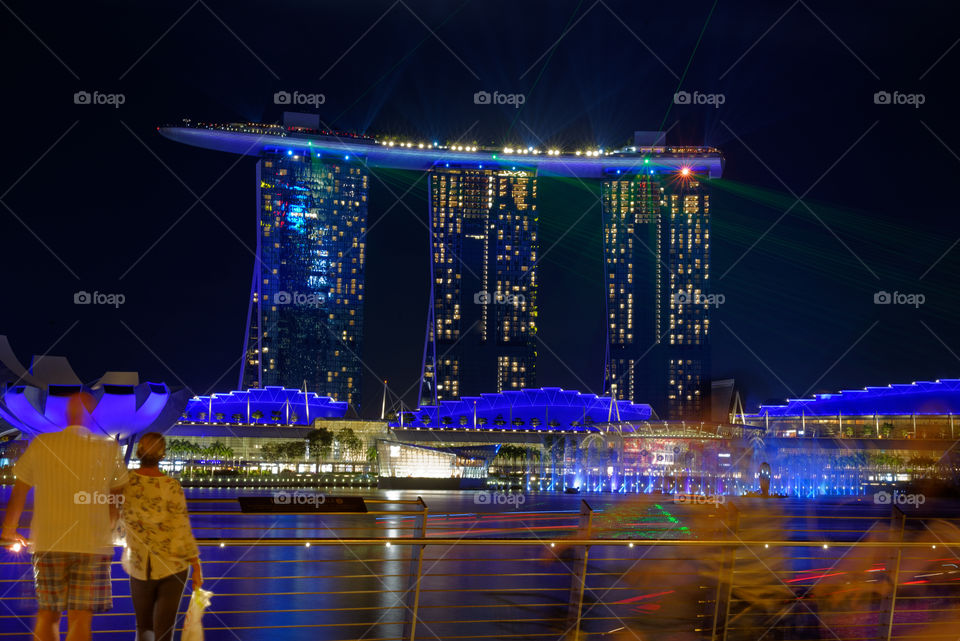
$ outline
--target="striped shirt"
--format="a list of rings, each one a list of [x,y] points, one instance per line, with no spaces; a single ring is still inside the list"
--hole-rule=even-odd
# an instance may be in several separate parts
[[[67,426],[63,431],[40,434],[32,440],[14,468],[15,479],[34,488],[33,507],[29,538],[34,552],[67,552],[93,554],[112,554],[113,548],[109,506],[120,498],[111,494],[111,490],[120,490],[127,482],[128,476],[119,445],[112,439],[95,435],[84,426]]]

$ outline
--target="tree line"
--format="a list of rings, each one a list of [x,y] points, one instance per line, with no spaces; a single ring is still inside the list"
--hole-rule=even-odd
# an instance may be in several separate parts
[[[341,458],[355,460],[364,455],[363,441],[352,428],[346,427],[335,432],[323,427],[312,430],[304,440],[269,442],[260,447],[261,458],[265,460],[280,461],[305,460],[308,447],[311,459],[317,462],[329,459],[335,443],[338,445]],[[167,442],[167,452],[171,457],[185,459],[211,459],[226,460],[234,457],[234,450],[218,440],[205,447],[186,439],[172,439]],[[370,458],[369,451],[366,458]]]

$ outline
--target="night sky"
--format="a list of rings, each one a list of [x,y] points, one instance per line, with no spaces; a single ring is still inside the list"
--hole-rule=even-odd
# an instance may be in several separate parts
[[[4,0],[0,12],[5,147],[0,174],[0,234],[5,278],[0,327],[24,362],[35,352],[68,356],[82,379],[94,380],[105,370],[127,370],[202,394],[236,387],[255,246],[255,160],[180,145],[159,137],[155,127],[189,118],[202,121],[280,121],[275,91],[323,93],[320,120],[334,128],[424,140],[576,147],[623,145],[635,130],[669,129],[668,143],[717,145],[727,157],[724,179],[712,183],[712,282],[726,302],[712,315],[713,375],[737,378],[750,404],[837,389],[960,376],[957,272],[960,255],[956,178],[960,169],[960,122],[957,118],[960,10],[943,3],[730,2],[412,2],[87,2],[55,7],[21,0]],[[414,404],[428,300],[428,247],[425,175],[377,170],[371,179],[366,290],[364,414],[379,413],[382,378]],[[600,211],[595,186],[572,180],[540,179],[540,351],[537,383],[600,393],[604,347]],[[525,94],[523,108],[473,104],[479,90]],[[74,305],[78,290],[124,294],[121,307]],[[73,103],[77,91],[123,94],[122,106]],[[924,295],[923,305],[873,304],[880,291]],[[677,91],[722,95],[722,104],[673,104]]]

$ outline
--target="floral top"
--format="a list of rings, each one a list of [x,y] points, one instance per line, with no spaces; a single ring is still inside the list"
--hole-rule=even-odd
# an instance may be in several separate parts
[[[181,572],[190,565],[189,561],[198,557],[198,548],[192,533],[187,513],[185,497],[179,482],[167,476],[151,477],[131,472],[128,485],[124,489],[124,500],[121,511],[126,542],[122,557],[122,566],[131,577],[141,580],[158,579]]]

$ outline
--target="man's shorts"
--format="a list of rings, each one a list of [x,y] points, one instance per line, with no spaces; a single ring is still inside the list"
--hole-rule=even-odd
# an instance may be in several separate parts
[[[76,610],[98,612],[104,612],[112,609],[112,600],[110,567],[111,557],[107,555],[102,555],[62,552],[37,552],[32,556],[36,591],[39,609],[60,612],[67,610]]]

